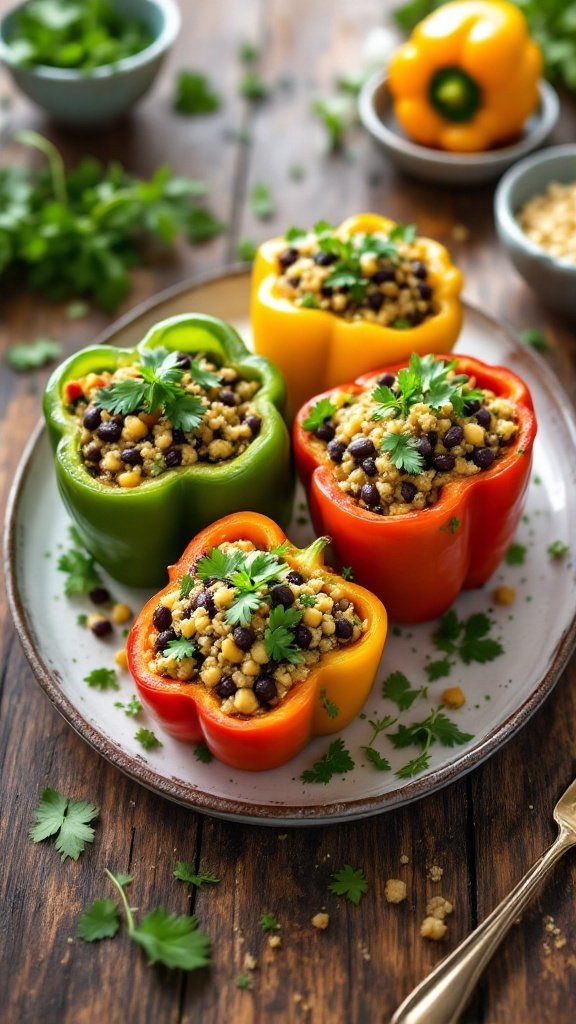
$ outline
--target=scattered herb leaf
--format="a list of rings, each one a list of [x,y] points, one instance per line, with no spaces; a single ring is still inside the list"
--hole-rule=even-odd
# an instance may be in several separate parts
[[[44,337],[38,337],[33,342],[9,345],[6,351],[6,360],[10,367],[18,372],[26,372],[40,368],[58,359],[62,353],[62,347],[60,343]],[[0,244],[2,240],[2,231],[0,227]],[[0,271],[1,269],[1,255],[0,257]]]
[[[68,858],[76,860],[84,850],[87,843],[92,843],[94,838],[94,830],[89,823],[99,815],[99,808],[83,800],[72,800],[50,788],[43,790],[40,802],[34,812],[34,818],[29,833],[30,839],[34,842],[40,842],[51,836],[56,836],[55,845],[56,849],[61,855],[62,860]]]
[[[249,201],[252,211],[257,218],[261,220],[266,220],[274,216],[275,212],[275,208],[269,187],[265,184],[260,182],[254,184],[249,194]]]
[[[427,687],[421,687],[414,690],[407,678],[401,671],[397,671],[390,674],[382,684],[382,696],[396,703],[400,711],[408,710],[415,700],[419,697],[427,698]]]
[[[86,677],[85,675],[84,680],[91,688],[96,688],[102,691],[113,690],[119,690],[120,688],[116,671],[113,669],[104,667],[93,669]]]
[[[320,702],[329,718],[334,719],[338,717],[340,710],[336,704],[329,699],[326,689],[321,689],[319,696]]]
[[[333,893],[340,896],[344,896],[351,902],[356,905],[360,903],[364,895],[368,890],[368,884],[366,880],[362,869],[354,869],[349,865],[345,865],[345,867],[332,875],[333,881],[328,885],[328,890]]]
[[[215,884],[219,883],[220,879],[210,872],[203,872],[195,873],[193,864],[189,862],[177,861],[172,875],[177,879],[200,888],[204,884]]]
[[[265,933],[280,930],[280,925],[275,915],[270,912],[266,912],[260,917],[259,923]]]
[[[222,104],[220,96],[216,93],[206,75],[201,73],[181,69],[177,76],[175,86],[175,94],[173,102],[173,109],[178,113],[191,116],[208,114],[219,110]]]
[[[525,563],[526,551],[526,546],[514,542],[507,550],[505,556],[505,562],[509,565],[521,565]]]
[[[344,774],[354,769],[354,762],[342,739],[337,739],[332,742],[319,760],[313,764],[312,768],[302,772],[300,777],[303,782],[310,783],[327,784],[334,775]]]
[[[132,696],[129,702],[125,703],[119,701],[114,703],[115,707],[123,710],[126,715],[135,718],[139,716],[143,709],[143,705],[136,696]]]
[[[313,432],[324,424],[327,420],[332,418],[337,413],[337,409],[328,398],[322,398],[311,407],[306,418],[303,422],[302,426],[307,431]]]
[[[78,934],[82,940],[90,942],[114,937],[118,931],[120,924],[118,905],[112,899],[97,899],[80,916],[78,923]]]
[[[553,559],[562,559],[569,551],[569,545],[559,540],[556,540],[547,547],[547,552]]]
[[[204,742],[199,742],[195,747],[194,751],[194,755],[197,760],[205,764],[209,763],[213,760],[213,756],[211,752],[207,746]]]
[[[145,750],[150,751],[157,749],[162,746],[161,742],[151,730],[141,727],[135,734],[134,738],[142,745]]]

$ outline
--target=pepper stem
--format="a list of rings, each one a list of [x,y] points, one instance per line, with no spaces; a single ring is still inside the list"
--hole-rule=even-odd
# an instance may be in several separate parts
[[[428,93],[430,102],[439,115],[449,122],[464,123],[472,119],[480,106],[482,99],[482,92],[476,81],[465,71],[457,67],[446,67],[437,71],[432,77],[429,84]]]
[[[305,566],[311,570],[323,564],[321,557],[323,551],[330,542],[332,538],[328,536],[321,536],[314,541],[306,548],[298,550],[298,561],[303,562]]]

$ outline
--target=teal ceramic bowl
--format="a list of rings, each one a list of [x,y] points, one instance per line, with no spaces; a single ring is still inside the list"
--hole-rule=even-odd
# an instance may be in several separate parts
[[[520,162],[508,171],[500,182],[495,195],[494,206],[496,227],[500,240],[517,270],[528,284],[539,296],[543,302],[571,319],[576,321],[576,263],[553,256],[530,240],[523,231],[517,221],[516,214],[526,201],[539,194],[544,193],[551,182],[558,182],[564,184],[576,182],[576,144],[569,144],[547,149]]]
[[[102,66],[88,72],[43,66],[23,67],[14,61],[10,45],[16,15],[22,4],[5,15],[0,22],[0,58],[10,72],[15,83],[27,97],[48,113],[60,124],[81,129],[104,125],[122,116],[149,90],[169,49],[175,40],[180,26],[180,14],[175,0],[115,0],[115,6],[119,12],[131,18],[136,18],[146,25],[154,39],[151,45],[138,53],[111,65]]]

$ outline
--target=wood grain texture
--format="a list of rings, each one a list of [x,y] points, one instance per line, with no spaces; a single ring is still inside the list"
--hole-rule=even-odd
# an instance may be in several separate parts
[[[2,897],[0,907],[2,1020],[8,1024],[122,1024],[126,1021],[208,1022],[352,1024],[385,1020],[414,984],[496,904],[552,839],[551,807],[575,770],[576,667],[573,659],[551,699],[517,737],[472,776],[415,805],[367,821],[318,829],[282,830],[232,824],[192,814],[141,789],[104,762],[67,727],[40,692],[22,655],[2,598],[0,612],[2,644],[0,718]],[[352,132],[346,156],[327,156],[321,127],[309,116],[312,98],[330,90],[336,73],[354,68],[365,32],[382,22],[385,6],[377,0],[294,0],[288,5],[280,0],[182,0],[183,32],[157,87],[130,120],[106,133],[80,137],[59,133],[22,99],[14,97],[14,126],[42,129],[61,146],[70,165],[85,152],[122,160],[134,172],[149,175],[160,162],[210,182],[212,207],[232,225],[229,234],[201,248],[178,247],[175,254],[134,273],[134,289],[119,312],[192,273],[229,263],[241,236],[259,240],[287,225],[322,217],[335,220],[364,208],[385,212],[447,242],[467,276],[467,297],[513,327],[545,326],[556,349],[547,358],[566,382],[574,368],[575,342],[570,330],[546,311],[517,276],[496,244],[491,213],[493,188],[443,190],[401,177],[359,129]],[[464,1020],[469,1024],[571,1024],[576,1000],[575,862],[567,858],[502,948]],[[188,975],[151,968],[125,935],[91,946],[76,938],[78,914],[95,898],[110,894],[104,868],[134,872],[130,902],[144,911],[160,904],[175,912],[193,911],[214,942],[213,967]],[[47,785],[101,805],[95,843],[77,863],[61,863],[52,846],[30,844],[26,831],[40,791]],[[71,323],[63,307],[18,294],[0,296],[0,346],[44,334],[62,338],[68,352],[89,342],[111,319],[99,313]],[[3,504],[23,446],[38,417],[44,373],[22,378],[4,367],[0,376],[0,499]],[[182,66],[208,71],[225,99],[222,112],[207,118],[179,119],[169,111],[174,72]],[[239,44],[249,38],[262,46],[261,72],[274,87],[272,99],[256,108],[237,97]],[[455,903],[444,944],[425,943],[418,934],[428,898],[440,892]],[[326,892],[332,873],[345,864],[363,868],[371,888],[359,908]],[[176,859],[190,860],[221,878],[220,884],[191,893],[171,876]],[[278,214],[269,224],[255,220],[246,198],[257,181],[271,186]],[[282,948],[271,949],[258,921],[265,911],[274,911],[281,924]],[[406,880],[409,899],[395,907],[384,901],[384,884],[391,876]],[[576,121],[574,103],[565,97],[556,142],[573,138]],[[544,915],[552,915],[567,944],[545,950]],[[250,992],[235,987],[247,952],[257,959]],[[331,915],[327,932],[312,928],[311,917],[323,908]],[[2,163],[23,161],[23,151],[11,144],[2,151]],[[426,878],[431,863],[445,869],[440,884]],[[225,141],[240,128],[250,133],[250,143]],[[289,169],[296,163],[306,168],[303,181],[293,182]],[[469,230],[466,241],[454,242],[456,224]]]

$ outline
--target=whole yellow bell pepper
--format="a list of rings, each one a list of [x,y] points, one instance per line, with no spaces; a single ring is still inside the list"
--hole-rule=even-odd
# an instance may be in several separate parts
[[[424,145],[459,152],[481,151],[517,136],[525,121],[538,105],[538,82],[543,62],[539,48],[529,35],[526,19],[518,8],[505,0],[456,0],[440,7],[417,25],[408,41],[396,51],[389,65],[388,82],[394,102],[394,112],[402,128],[413,140]]]
[[[462,273],[452,264],[447,250],[438,242],[422,237],[416,239],[419,257],[427,267],[427,281],[432,290],[436,312],[416,326],[399,328],[381,325],[364,319],[347,319],[325,309],[302,307],[280,292],[277,281],[282,273],[279,257],[289,244],[283,235],[266,242],[260,246],[254,263],[251,300],[251,324],[255,351],[266,356],[279,367],[285,378],[288,391],[288,414],[292,418],[303,403],[314,395],[383,365],[407,359],[411,353],[448,352],[453,346],[461,329],[462,311],[459,296],[462,286]],[[397,226],[393,220],[373,214],[360,214],[347,219],[334,229],[335,236],[345,239],[356,233],[388,235]]]

